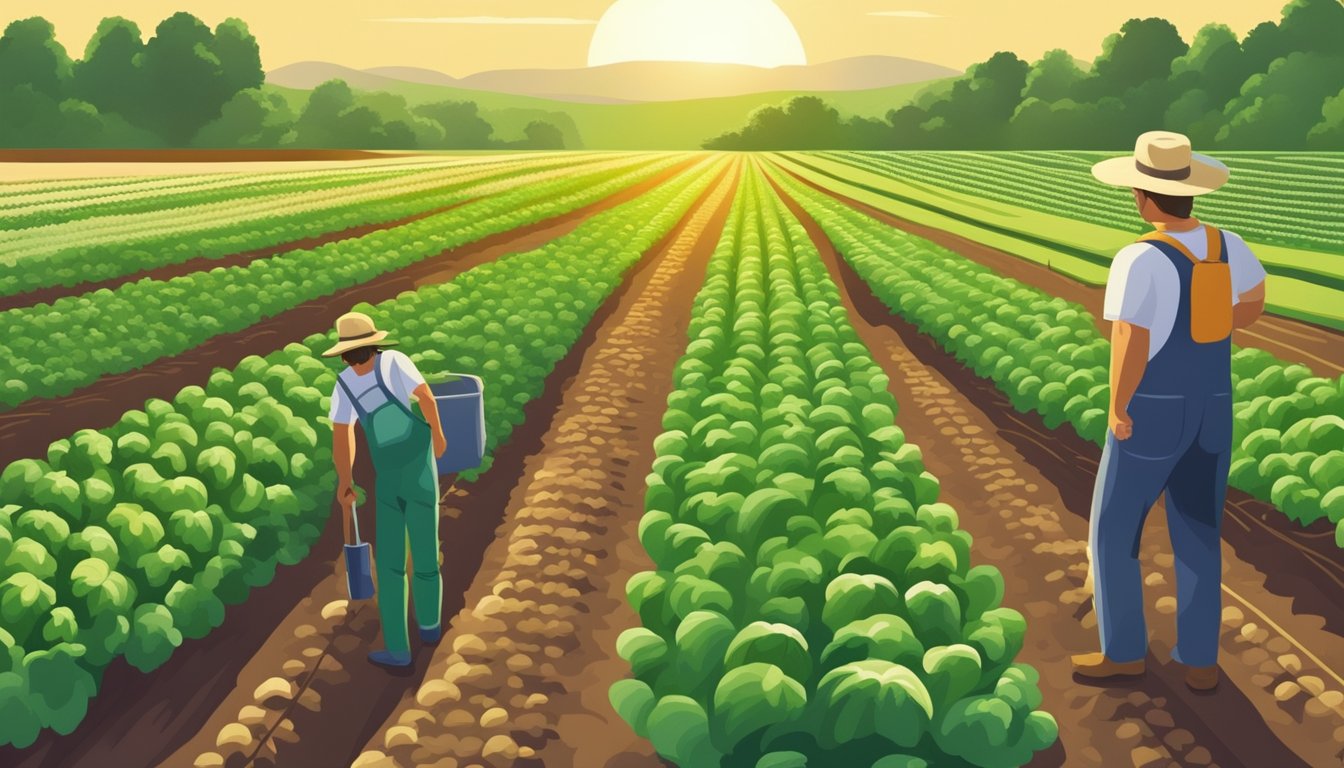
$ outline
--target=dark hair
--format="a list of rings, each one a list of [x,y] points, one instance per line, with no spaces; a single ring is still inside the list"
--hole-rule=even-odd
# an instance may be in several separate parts
[[[1141,194],[1152,201],[1157,208],[1168,215],[1180,218],[1189,218],[1193,212],[1194,196],[1179,196],[1162,194],[1139,189]]]
[[[341,358],[346,364],[351,366],[361,364],[366,362],[375,354],[381,350],[378,346],[364,346],[347,351],[341,354]]]

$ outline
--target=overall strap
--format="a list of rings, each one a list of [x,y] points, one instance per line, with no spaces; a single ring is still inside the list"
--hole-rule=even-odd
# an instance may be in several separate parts
[[[353,393],[344,380],[342,376],[338,374],[337,383],[350,401],[358,416],[361,423],[367,424],[368,418],[368,413],[362,405],[359,400]]]
[[[418,419],[411,410],[409,405],[396,396],[391,391],[384,381],[382,370],[382,363],[383,355],[380,351],[378,358],[375,362],[375,378],[377,386],[380,388],[389,401],[394,402],[406,415],[414,420],[424,421],[422,419]]]
[[[1180,241],[1164,231],[1153,231],[1140,237],[1138,242],[1163,243],[1175,249],[1195,264],[1203,263],[1196,255]],[[1207,242],[1206,261],[1213,263],[1225,261],[1226,257],[1226,251],[1222,234],[1218,229],[1205,224]]]

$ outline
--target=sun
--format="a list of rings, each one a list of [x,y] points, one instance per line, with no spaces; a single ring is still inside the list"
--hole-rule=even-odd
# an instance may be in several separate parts
[[[801,40],[791,21],[772,0],[617,0],[599,20],[590,46],[589,67],[632,61],[671,61],[740,64],[767,68],[807,64]]]

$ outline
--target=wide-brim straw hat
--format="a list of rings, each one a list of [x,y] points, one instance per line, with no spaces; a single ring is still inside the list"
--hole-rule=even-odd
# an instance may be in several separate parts
[[[1212,158],[1192,151],[1190,139],[1182,134],[1165,131],[1151,131],[1138,136],[1133,156],[1109,159],[1093,165],[1092,172],[1095,178],[1108,185],[1133,188],[1155,193],[1176,196],[1197,196],[1214,191],[1227,182],[1230,172],[1224,164]]]
[[[338,343],[323,353],[323,357],[335,357],[355,349],[370,346],[394,346],[396,342],[388,340],[388,332],[379,330],[372,319],[368,315],[361,313],[347,313],[338,319],[335,326],[339,339]]]

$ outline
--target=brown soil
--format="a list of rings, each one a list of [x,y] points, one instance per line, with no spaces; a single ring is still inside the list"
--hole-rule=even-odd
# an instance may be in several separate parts
[[[359,766],[460,765],[606,768],[662,765],[649,746],[613,712],[606,697],[611,684],[629,674],[628,666],[613,652],[618,634],[639,621],[625,601],[624,586],[630,575],[652,567],[636,537],[643,504],[643,479],[653,460],[652,444],[674,382],[673,369],[684,347],[693,302],[727,216],[738,176],[736,169],[698,206],[634,279],[587,351],[546,432],[507,501],[500,530],[466,596],[466,608],[458,614],[417,691],[410,692],[354,762]]]
[[[998,272],[1051,294],[1082,305],[1097,318],[1097,326],[1109,335],[1109,323],[1101,319],[1104,300],[1104,288],[1086,285],[1041,265],[992,248],[964,237],[901,218],[827,188],[780,166],[776,166],[801,182],[883,223],[931,241]],[[1233,342],[1242,346],[1261,348],[1284,360],[1305,365],[1321,376],[1335,377],[1344,372],[1344,334],[1320,326],[1266,313],[1252,328],[1236,331]]]
[[[394,152],[350,150],[294,149],[28,149],[2,149],[0,153],[0,163],[158,163],[205,162],[209,163],[254,162],[337,161],[373,160],[417,155],[412,152]]]
[[[688,168],[689,160],[651,179],[633,186],[596,203],[536,224],[490,236],[356,286],[300,305],[236,333],[219,335],[181,354],[159,360],[131,372],[107,376],[65,397],[30,400],[0,415],[0,467],[21,458],[44,457],[48,444],[83,428],[101,429],[115,422],[125,411],[142,407],[148,398],[170,398],[184,386],[204,383],[215,367],[233,368],[243,358],[251,354],[263,354],[305,336],[329,329],[338,317],[358,302],[379,303],[431,281],[443,281],[471,268],[509,254],[531,250],[575,230],[587,218],[639,196]]]
[[[815,222],[790,200],[790,207],[807,228],[833,275],[859,334],[891,377],[891,390],[903,407],[898,420],[910,441],[922,448],[926,466],[942,480],[942,498],[962,512],[961,526],[974,536],[977,559],[998,567],[1007,577],[1006,604],[1022,612],[1029,622],[1027,639],[1018,659],[1040,671],[1044,708],[1058,719],[1061,737],[1055,748],[1037,756],[1035,765],[1172,765],[1277,766],[1339,764],[1344,708],[1338,700],[1341,636],[1322,624],[1342,613],[1337,553],[1324,565],[1296,547],[1296,538],[1279,539],[1236,525],[1225,526],[1222,685],[1213,694],[1196,694],[1183,685],[1183,667],[1168,660],[1174,641],[1173,561],[1166,543],[1165,511],[1149,515],[1142,552],[1149,605],[1151,647],[1147,674],[1128,683],[1101,687],[1073,678],[1068,656],[1098,647],[1087,556],[1087,516],[1099,450],[1066,430],[1047,430],[1037,417],[1015,413],[1007,399],[903,320],[893,316],[835,250]]]
[[[408,216],[394,221],[362,225],[265,248],[216,257],[196,257],[183,262],[162,266],[108,279],[65,286],[53,286],[15,295],[0,297],[0,312],[42,304],[50,304],[62,298],[81,295],[102,289],[113,290],[122,285],[146,279],[160,281],[217,268],[229,268],[243,266],[252,262],[295,250],[313,249],[328,244],[345,240],[360,238],[379,231],[394,229],[429,217],[447,212],[473,201],[467,200]]]

